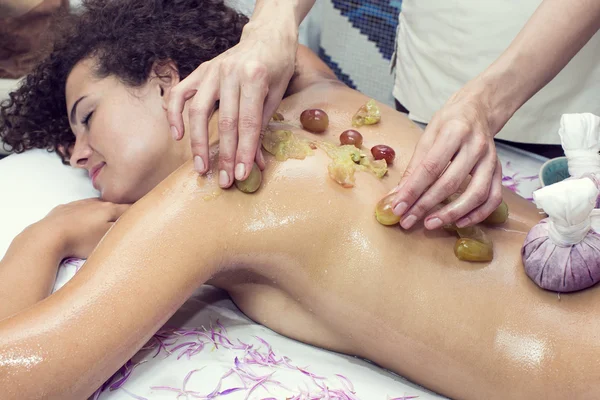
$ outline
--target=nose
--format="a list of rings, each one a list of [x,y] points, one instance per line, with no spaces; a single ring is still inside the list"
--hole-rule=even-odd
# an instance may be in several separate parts
[[[93,151],[89,144],[88,134],[83,133],[78,135],[77,135],[74,147],[70,159],[70,163],[72,167],[79,168],[86,168],[87,162],[92,155]]]

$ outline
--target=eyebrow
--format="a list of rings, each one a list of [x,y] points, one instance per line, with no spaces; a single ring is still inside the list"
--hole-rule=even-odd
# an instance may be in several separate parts
[[[77,107],[80,102],[88,96],[82,96],[75,102],[71,110],[70,116],[70,120],[73,125],[77,124],[76,123],[75,121],[76,111]]]

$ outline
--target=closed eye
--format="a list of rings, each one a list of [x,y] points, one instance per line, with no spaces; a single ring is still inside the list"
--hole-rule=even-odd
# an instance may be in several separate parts
[[[92,116],[93,115],[93,111],[91,111],[85,116],[81,122],[85,127],[89,127],[89,123]]]

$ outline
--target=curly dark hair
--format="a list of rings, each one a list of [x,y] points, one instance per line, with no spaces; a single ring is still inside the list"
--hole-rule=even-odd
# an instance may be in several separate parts
[[[65,86],[68,75],[78,62],[93,57],[97,65],[96,73],[100,78],[113,75],[130,87],[141,86],[146,82],[155,63],[173,61],[182,80],[199,66],[198,65],[219,55],[239,42],[247,18],[225,5],[223,0],[83,0],[82,9],[74,13],[60,15],[52,24],[53,45],[48,55],[24,80],[20,87],[9,95],[9,99],[0,104],[0,138],[17,153],[34,148],[41,148],[57,152],[66,164],[70,156],[70,148],[75,140],[70,128],[66,111]]]

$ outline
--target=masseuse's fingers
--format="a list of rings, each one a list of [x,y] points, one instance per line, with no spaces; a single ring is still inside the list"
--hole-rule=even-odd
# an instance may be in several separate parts
[[[169,96],[167,107],[167,118],[169,122],[172,136],[176,140],[180,140],[184,135],[185,128],[182,115],[186,102],[195,96],[203,75],[205,68],[199,68],[190,74],[183,80],[173,87]]]
[[[190,130],[190,138],[195,171],[203,175],[209,168],[209,138],[208,123],[218,99],[219,85],[214,72],[208,72],[198,83],[199,86],[196,94],[192,100],[188,110]]]
[[[209,168],[208,133],[208,121],[213,111],[219,89],[218,81],[215,81],[216,73],[203,64],[172,89],[169,98],[167,115],[174,140],[180,140],[184,134],[184,125],[182,115],[186,101],[192,99],[188,112],[190,125],[190,137],[194,167],[201,174],[205,173]]]
[[[410,180],[410,178],[414,173],[416,169],[432,147],[436,137],[434,132],[435,130],[436,121],[435,119],[429,124],[429,128],[425,130],[417,144],[410,160],[404,172],[401,180],[399,183],[390,193],[399,192],[406,182]],[[398,205],[400,202],[400,197],[398,194],[391,205],[395,208],[395,215],[402,215],[406,209],[402,210]]]
[[[498,187],[495,182],[492,192],[491,179],[497,179],[496,165],[497,159],[493,137],[507,121],[501,118],[491,118],[493,113],[487,98],[481,95],[480,80],[475,79],[450,97],[446,103],[434,116],[419,142],[403,179],[395,190],[396,195],[392,203],[394,214],[402,217],[401,226],[406,229],[412,227],[416,221],[428,212],[435,204],[455,193],[469,172],[473,175],[466,192],[459,199],[428,216],[424,225],[431,230],[446,224],[452,223],[468,215],[467,222],[472,223],[483,219],[488,216],[483,214],[488,211],[491,213],[498,204]],[[474,209],[478,210],[474,214],[470,214]]]
[[[219,185],[223,188],[228,188],[233,184],[235,163],[236,159],[236,151],[239,141],[238,137],[240,86],[239,82],[232,73],[222,71],[221,76],[220,108],[218,124],[219,136]]]
[[[268,92],[267,72],[265,66],[260,64],[247,64],[243,73],[243,81],[241,85],[239,101],[239,117],[238,128],[239,136],[237,150],[235,157],[235,179],[240,180],[245,180],[251,172],[254,160],[257,158],[257,151],[260,147],[260,134],[263,123],[263,105]]]
[[[281,80],[281,82],[274,84],[269,87],[267,96],[264,105],[262,116],[262,133],[264,132],[280,104],[287,88],[287,82]],[[257,156],[255,160],[262,171],[265,167],[265,162],[262,150],[262,134],[258,144]]]
[[[418,158],[413,161],[413,165],[418,163],[408,175],[405,180],[398,189],[398,193],[392,204],[395,214],[403,217],[403,222],[402,226],[407,229],[413,225],[418,219],[415,215],[410,215],[406,213],[417,201],[426,190],[429,187],[438,179],[458,150],[460,143],[456,138],[455,131],[443,127],[437,136],[433,130],[436,126],[432,127],[428,127],[429,131],[426,130],[422,139],[423,144],[419,143],[418,154],[419,160]],[[429,142],[435,134],[435,141],[432,147],[428,150]]]
[[[441,176],[416,202],[406,213],[404,218],[401,221],[401,226],[407,230],[413,225],[415,221],[419,220],[431,211],[434,207],[442,202],[449,196],[448,193],[453,194],[458,190],[462,182],[467,178],[468,174],[473,168],[477,160],[472,154],[469,154],[468,149],[464,148],[459,151],[448,167]],[[426,219],[425,223],[426,229],[438,229],[446,223],[439,216],[447,216],[438,212]]]
[[[436,229],[444,225],[452,223],[457,221],[475,209],[479,208],[485,204],[484,211],[496,199],[490,199],[490,189],[496,166],[497,156],[493,153],[486,156],[478,162],[471,171],[471,179],[466,190],[455,200],[437,212],[433,213],[426,219],[425,224],[426,228],[431,229]],[[491,213],[499,203],[490,210]],[[485,219],[486,215],[481,218],[481,220]],[[461,182],[466,178],[466,173],[465,176]],[[465,172],[470,170],[466,168]],[[453,193],[457,192],[454,189]]]
[[[502,169],[500,161],[497,160],[487,200],[479,207],[475,209],[459,220],[456,223],[458,227],[463,227],[479,223],[489,216],[502,202]]]

